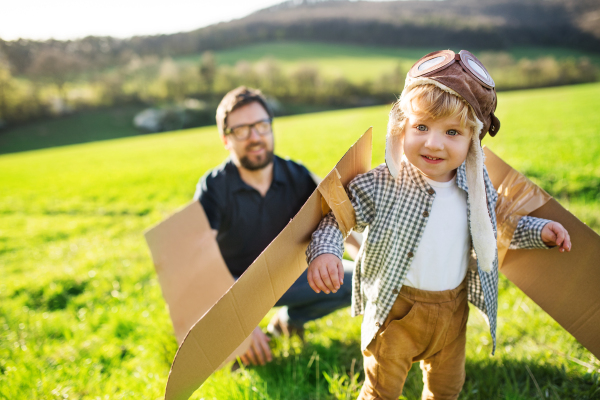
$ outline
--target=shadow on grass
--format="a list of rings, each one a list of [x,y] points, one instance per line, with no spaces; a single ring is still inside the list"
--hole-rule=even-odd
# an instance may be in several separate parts
[[[117,108],[82,111],[75,114],[57,118],[52,118],[28,123],[0,131],[0,154],[20,152],[76,144],[134,136],[140,134],[133,125],[133,117],[145,107],[139,106],[126,106]]]
[[[13,297],[20,296],[25,296],[26,300],[25,305],[29,308],[36,310],[42,310],[51,311],[64,310],[67,306],[71,299],[80,295],[84,292],[88,284],[88,280],[77,280],[69,278],[55,280],[49,285],[41,287],[31,288],[20,288],[14,291]]]
[[[121,107],[82,111],[66,116],[41,120],[27,123],[17,126],[0,130],[0,155],[4,154],[77,144],[135,136],[143,134],[134,127],[133,122],[134,116],[147,107],[138,105],[130,105]],[[299,105],[287,105],[283,111],[278,113],[277,116],[302,114],[340,109],[349,107],[303,104]]]
[[[364,378],[362,359],[359,342],[342,342],[338,340],[331,340],[327,346],[313,343],[295,344],[293,339],[280,341],[274,346],[275,358],[273,362],[263,367],[252,368],[271,399],[355,399],[360,391]],[[514,400],[542,398],[547,399],[600,399],[600,376],[596,373],[577,374],[572,372],[567,372],[566,368],[507,358],[491,357],[482,361],[466,360],[466,381],[459,399],[509,399]],[[402,399],[420,399],[423,386],[419,363],[414,363],[406,382]]]

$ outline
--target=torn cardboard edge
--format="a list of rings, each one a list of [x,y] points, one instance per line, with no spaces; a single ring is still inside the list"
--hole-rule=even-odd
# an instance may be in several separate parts
[[[343,184],[340,180],[341,176],[335,167],[317,188],[322,196],[322,215],[325,216],[331,209],[335,217],[339,228],[345,238],[349,235],[352,228],[356,225],[355,212],[352,206]]]
[[[558,221],[568,230],[572,243],[572,251],[559,254],[558,249],[507,250],[500,271],[593,354],[600,359],[600,289],[600,263],[598,259],[600,255],[600,236],[569,212],[537,186],[530,182],[526,184],[535,186],[537,190],[529,192],[526,188],[516,189],[515,193],[521,192],[531,194],[522,204],[525,211],[532,208],[528,215]],[[487,148],[484,148],[488,172],[495,188],[499,189],[507,177],[525,185],[526,181],[518,177],[514,178],[515,174],[521,175]],[[501,197],[508,192],[501,190],[499,194],[499,202],[503,201]],[[524,212],[515,207],[518,216]]]
[[[321,191],[335,198],[340,196],[331,192],[347,185],[353,177],[370,169],[371,159],[372,131],[370,128],[346,153],[309,198],[299,212],[283,230],[244,273],[193,327],[182,342],[176,355],[168,378],[165,396],[166,400],[188,399],[193,393],[227,358],[249,335],[279,299],[299,277],[307,267],[304,254],[312,233],[316,228],[322,217],[321,200]],[[158,244],[159,238],[151,234],[149,244],[165,247],[176,245],[178,239],[168,239],[169,243]],[[187,219],[181,218],[178,222],[185,225],[197,223],[197,219]],[[181,232],[194,231],[191,227],[185,227]],[[320,185],[333,185],[331,190],[325,189]],[[187,242],[188,246],[198,249],[198,245]],[[155,260],[160,263],[162,259],[157,256]]]

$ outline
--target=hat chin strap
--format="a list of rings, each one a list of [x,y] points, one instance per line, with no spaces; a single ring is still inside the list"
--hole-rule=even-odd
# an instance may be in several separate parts
[[[497,246],[492,224],[487,205],[487,198],[485,188],[483,171],[484,157],[479,138],[477,134],[473,134],[469,150],[466,161],[466,170],[469,202],[470,206],[470,219],[469,224],[474,248],[478,261],[478,265],[483,271],[488,272],[492,270],[496,256]]]

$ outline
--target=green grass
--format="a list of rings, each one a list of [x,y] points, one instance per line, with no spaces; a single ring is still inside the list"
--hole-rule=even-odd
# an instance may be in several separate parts
[[[322,75],[330,78],[342,76],[354,83],[360,83],[368,80],[372,80],[386,73],[389,73],[400,64],[405,74],[415,62],[424,55],[440,48],[403,48],[303,42],[268,42],[215,52],[217,64],[234,66],[239,61],[256,62],[266,57],[271,58],[278,61],[286,72],[294,71],[301,63],[317,67]],[[566,48],[517,47],[506,51],[517,60],[524,58],[535,59],[548,56],[552,56],[558,59],[584,57],[589,57],[596,65],[600,65],[600,55]],[[201,54],[178,58],[179,61],[199,63]],[[478,51],[474,53],[478,56],[487,51]],[[458,47],[453,51],[460,51]]]
[[[191,199],[198,177],[225,158],[215,127],[76,145],[0,156],[0,353],[0,399],[160,399],[176,347],[167,310],[141,232]],[[554,195],[584,221],[600,233],[600,200],[597,180],[600,175],[600,84],[500,94],[498,115],[503,125],[498,137],[484,141],[505,160],[526,173]],[[498,351],[492,358],[489,335],[484,319],[473,309],[469,324],[467,354],[467,380],[460,399],[600,399],[599,361],[505,278],[500,279]],[[192,398],[197,399],[343,399],[355,397],[363,380],[361,355],[359,349],[360,318],[350,318],[347,308],[308,325],[305,345],[296,337],[274,341],[275,362],[265,367],[218,371]],[[279,118],[275,122],[277,153],[302,161],[317,174],[324,175],[368,126],[374,126],[373,166],[383,161],[387,106]],[[419,398],[422,385],[419,369],[415,364],[403,393],[409,399]]]
[[[133,116],[144,108],[136,106],[128,106],[119,108],[82,111],[73,115],[47,120],[35,121],[0,132],[0,154],[10,153],[59,146],[125,137],[138,135],[139,131],[133,126]]]

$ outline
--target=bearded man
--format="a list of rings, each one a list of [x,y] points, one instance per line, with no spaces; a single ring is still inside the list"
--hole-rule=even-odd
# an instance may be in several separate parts
[[[297,213],[316,187],[311,173],[301,164],[274,156],[273,113],[261,91],[241,86],[227,93],[217,108],[216,121],[222,142],[229,155],[223,163],[205,174],[200,180],[194,197],[203,207],[228,269],[235,279],[239,278],[259,255]],[[269,324],[268,331],[275,335],[296,333],[302,336],[304,329],[304,323],[324,316],[351,303],[351,285],[343,285],[335,294],[316,293],[309,287],[305,271],[275,305],[282,307]],[[267,337],[258,326],[252,334],[253,342],[248,351],[241,359],[246,364],[261,364],[273,360]],[[345,264],[344,282],[352,282],[352,264]],[[349,242],[351,255],[357,251],[356,242]]]

